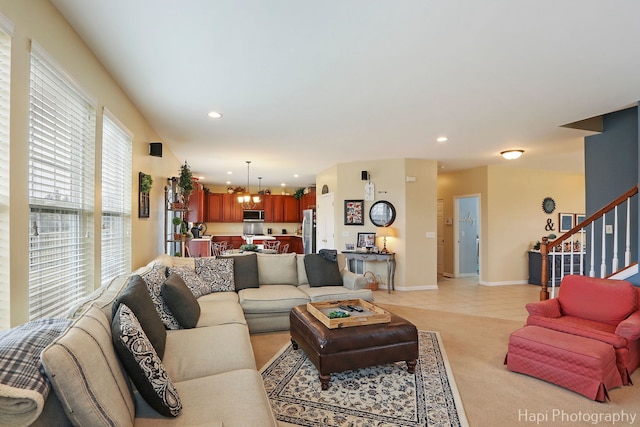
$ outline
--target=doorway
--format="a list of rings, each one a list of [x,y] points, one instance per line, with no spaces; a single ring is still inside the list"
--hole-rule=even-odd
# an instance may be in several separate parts
[[[469,196],[454,197],[455,208],[454,215],[454,238],[456,243],[454,254],[455,277],[480,276],[480,211],[479,207],[480,199],[478,195],[471,195]]]
[[[335,198],[334,193],[328,193],[317,196],[316,213],[316,250],[325,249],[335,249],[335,238],[334,201]]]

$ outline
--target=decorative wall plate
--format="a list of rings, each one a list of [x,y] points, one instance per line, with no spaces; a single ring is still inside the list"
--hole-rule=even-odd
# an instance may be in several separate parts
[[[549,214],[553,213],[556,207],[556,205],[554,199],[550,197],[547,197],[543,199],[542,204],[542,208],[545,213]]]

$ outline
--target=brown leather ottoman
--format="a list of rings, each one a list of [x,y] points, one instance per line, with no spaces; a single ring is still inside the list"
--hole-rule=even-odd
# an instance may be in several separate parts
[[[318,370],[322,389],[326,390],[329,385],[331,373],[338,372],[400,361],[406,361],[409,373],[413,373],[417,362],[418,354],[418,343],[417,330],[415,326],[401,317],[392,314],[390,323],[379,324],[330,329],[308,312],[305,304],[293,308],[290,313],[290,331],[292,344],[294,349],[301,348]]]

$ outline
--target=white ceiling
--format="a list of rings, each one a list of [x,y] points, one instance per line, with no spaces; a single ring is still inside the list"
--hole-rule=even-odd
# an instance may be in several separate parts
[[[314,174],[337,163],[393,158],[437,159],[446,171],[486,165],[499,165],[583,172],[582,140],[588,133],[559,126],[619,109],[640,101],[640,2],[633,0],[544,0],[527,2],[508,0],[182,0],[51,0],[116,79],[178,158],[187,160],[195,174],[205,176],[204,183],[224,184],[231,169],[233,185],[246,185],[246,160],[251,160],[251,186],[256,186],[260,175],[264,187],[286,183],[288,187],[300,187],[315,182]],[[505,161],[498,153],[514,147],[526,150],[521,160]],[[211,109],[225,115],[216,121],[206,116]],[[444,145],[435,141],[443,134],[450,138]]]

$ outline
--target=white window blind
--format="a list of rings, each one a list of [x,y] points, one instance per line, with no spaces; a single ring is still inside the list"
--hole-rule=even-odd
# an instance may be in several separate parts
[[[9,237],[9,137],[10,114],[10,77],[11,55],[11,35],[5,30],[7,23],[4,18],[0,16],[0,330],[8,329],[10,325],[10,300]]]
[[[106,111],[103,117],[102,155],[102,214],[101,237],[101,284],[107,284],[113,277],[130,271],[131,261],[130,243],[131,219],[132,157],[132,138],[130,132]]]
[[[93,271],[93,217],[95,122],[95,109],[92,102],[77,86],[48,56],[43,50],[33,43],[31,51],[28,182],[30,211],[29,284],[29,319],[60,316],[92,287]]]

